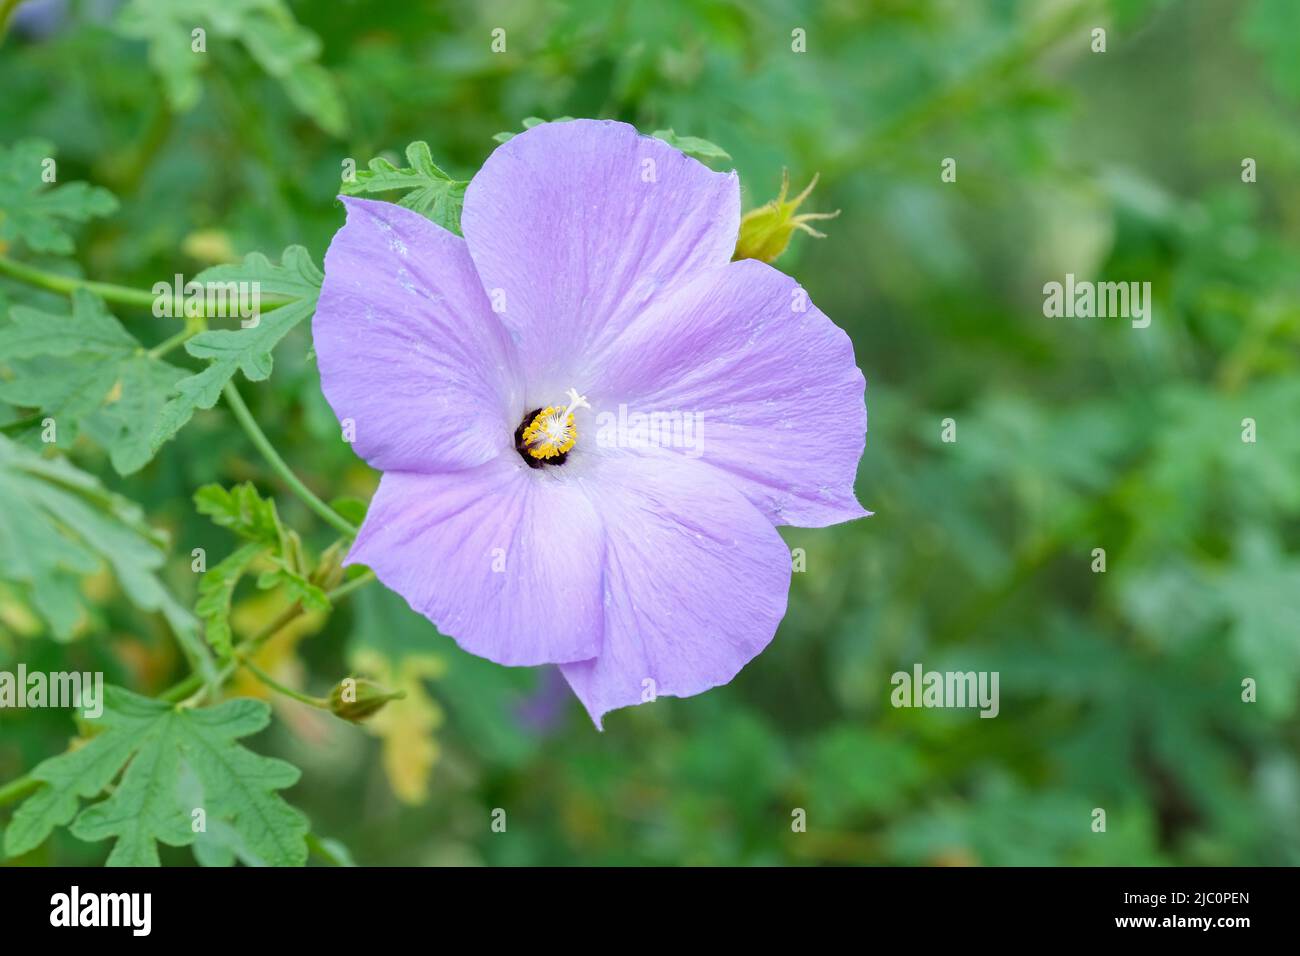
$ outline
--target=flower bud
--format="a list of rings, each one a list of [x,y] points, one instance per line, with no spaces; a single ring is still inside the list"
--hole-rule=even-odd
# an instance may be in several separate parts
[[[342,680],[332,690],[329,697],[329,706],[332,713],[341,718],[357,723],[371,716],[383,708],[389,701],[402,699],[406,696],[405,691],[393,691],[372,681],[348,677]]]
[[[795,198],[787,200],[788,184],[788,171],[783,170],[782,185],[778,197],[768,203],[745,214],[741,220],[738,241],[732,260],[751,258],[770,263],[776,260],[786,249],[796,228],[818,238],[825,238],[824,234],[807,225],[811,221],[834,218],[840,213],[812,213],[796,214],[797,209],[809,195],[818,181],[819,175],[815,175],[807,187]]]
[[[322,553],[310,576],[311,582],[326,591],[330,591],[341,583],[344,575],[344,569],[342,563],[346,550],[343,546],[343,542],[339,541],[334,543]]]

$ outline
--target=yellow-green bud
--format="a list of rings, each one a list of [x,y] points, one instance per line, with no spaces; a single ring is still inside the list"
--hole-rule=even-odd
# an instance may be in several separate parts
[[[835,218],[840,212],[795,214],[797,210],[816,185],[820,174],[815,175],[807,187],[793,199],[786,199],[789,185],[788,171],[783,170],[781,190],[777,198],[745,214],[741,220],[738,241],[732,260],[751,258],[770,263],[776,260],[786,249],[795,230],[801,230],[815,237],[824,238],[824,234],[807,225],[811,221]]]
[[[311,582],[327,592],[340,584],[344,575],[342,561],[346,551],[342,541],[337,541],[324,551],[310,576]]]
[[[393,691],[369,680],[348,677],[339,682],[331,692],[329,699],[330,710],[337,716],[355,723],[370,717],[384,707],[389,701],[403,699],[406,695],[404,691]]]

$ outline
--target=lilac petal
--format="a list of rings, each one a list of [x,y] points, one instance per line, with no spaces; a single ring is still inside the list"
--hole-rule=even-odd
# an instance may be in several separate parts
[[[724,473],[773,523],[817,527],[868,515],[854,497],[853,484],[864,446],[867,423],[863,375],[856,366],[851,339],[808,300],[794,280],[760,261],[742,260],[702,275],[651,309],[624,333],[589,386],[594,407],[612,416],[624,404],[628,413],[678,412],[699,415],[700,437],[694,448],[677,448]]]
[[[767,646],[784,614],[791,571],[791,554],[772,524],[719,474],[698,464],[661,452],[644,455],[612,456],[602,461],[598,479],[586,485],[606,528],[605,627],[602,651],[593,660],[564,664],[561,670],[599,728],[605,712],[660,696],[690,696],[726,682]]]
[[[422,472],[444,471],[478,465],[512,447],[514,431],[523,412],[518,357],[506,330],[492,311],[468,253],[465,241],[412,211],[390,203],[344,198],[348,220],[334,237],[325,258],[325,278],[312,325],[323,390],[340,421],[355,423],[355,451],[377,469]]]
[[[346,563],[365,563],[389,587],[468,651],[503,665],[533,665],[589,659],[602,647],[601,577],[605,549],[601,522],[578,482],[530,470],[513,452],[464,472],[423,475],[386,471]]]
[[[538,395],[573,385],[579,369],[599,364],[602,349],[656,297],[702,270],[726,264],[734,250],[739,226],[739,190],[736,175],[715,173],[661,141],[640,135],[632,126],[610,121],[579,120],[539,125],[510,139],[492,154],[467,188],[461,224],[484,287],[497,296],[502,316],[528,360],[530,383]]]

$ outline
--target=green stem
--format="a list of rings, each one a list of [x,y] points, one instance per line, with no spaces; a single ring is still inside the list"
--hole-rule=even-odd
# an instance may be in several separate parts
[[[152,310],[159,297],[152,292],[131,287],[73,277],[43,269],[0,255],[0,273],[33,286],[69,296],[80,288],[94,293],[107,302],[148,308]],[[264,299],[258,304],[263,314],[298,300],[295,298],[273,297],[269,300]],[[184,308],[173,308],[175,318],[187,318]],[[207,318],[223,318],[219,316],[207,316]]]
[[[286,608],[274,619],[254,634],[240,642],[234,649],[234,658],[241,659],[255,651],[286,626],[303,614],[305,610],[300,602],[295,602]],[[208,692],[198,675],[192,675],[160,695],[161,699],[177,702],[183,701],[192,696]],[[327,599],[333,604],[376,579],[374,571],[368,571],[326,593]],[[238,667],[236,661],[232,660],[217,674],[216,686],[224,684]]]
[[[376,579],[375,572],[368,570],[366,572],[328,592],[327,597],[333,602],[363,587]]]
[[[110,185],[118,196],[135,192],[144,175],[169,138],[174,125],[174,116],[165,98],[159,94],[148,126],[139,140],[139,144],[126,154],[126,162],[112,170]]]
[[[158,699],[167,702],[176,703],[197,692],[203,685],[202,677],[197,674],[192,674],[158,695]],[[218,684],[222,683],[234,669],[224,669],[218,672],[217,679]]]
[[[151,292],[119,285],[88,280],[62,275],[25,264],[0,255],[0,273],[46,290],[68,295],[82,288],[95,293],[105,301],[152,308],[157,297]]]
[[[158,359],[179,347],[199,332],[200,328],[188,326],[147,351],[148,358]]]
[[[254,634],[239,644],[235,649],[236,654],[246,654],[258,648],[304,612],[304,608],[301,602],[296,601],[284,610],[274,619]]]
[[[311,696],[289,687],[276,680],[249,659],[241,659],[240,664],[256,677],[263,684],[279,693],[292,699],[319,709],[329,709],[329,701],[324,698]]]
[[[232,382],[228,381],[223,389],[223,394],[230,409],[253,444],[283,481],[312,511],[341,533],[349,537],[355,537],[357,529],[312,492],[294,473],[284,461],[259,426]]]
[[[21,799],[38,788],[42,783],[29,774],[14,780],[0,788],[0,806],[15,802]]]
[[[245,654],[259,647],[303,613],[305,609],[300,602],[295,602],[286,609],[267,625],[238,645],[235,649],[237,653]],[[326,597],[332,605],[336,603],[362,587],[377,579],[373,571],[368,570],[349,581],[345,582],[326,593]]]
[[[236,655],[246,655],[255,650],[304,613],[305,609],[300,602],[296,602],[284,610],[274,619],[254,634],[239,644],[235,649]],[[377,575],[368,569],[365,573],[326,592],[326,597],[332,605],[375,580]]]

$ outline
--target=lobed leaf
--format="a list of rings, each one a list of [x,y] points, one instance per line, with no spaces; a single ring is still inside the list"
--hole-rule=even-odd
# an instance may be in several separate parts
[[[217,484],[203,485],[194,495],[195,506],[200,513],[209,516],[217,526],[226,528],[243,538],[270,548],[281,549],[283,532],[273,501],[261,497],[251,483],[246,482],[234,486],[228,490]]]
[[[153,424],[186,371],[149,355],[145,348],[108,312],[100,298],[82,289],[74,292],[72,315],[54,314],[19,306],[10,310],[11,323],[0,328],[0,355],[4,356],[12,377],[0,383],[0,399],[20,406],[33,407],[55,420],[59,441],[67,445],[83,430],[108,450],[113,468],[123,476],[138,470],[151,460],[157,449],[151,442]]]
[[[109,215],[117,209],[117,201],[108,190],[81,182],[53,185],[45,181],[46,162],[54,158],[54,146],[44,140],[28,139],[19,142],[7,149],[0,147],[0,245],[21,241],[34,252],[68,254],[74,250],[72,239],[64,230],[65,224],[84,222],[93,217]]]
[[[382,157],[371,158],[368,171],[357,171],[355,182],[344,182],[340,187],[346,195],[357,195],[403,191],[399,204],[423,215],[449,231],[460,234],[460,218],[467,181],[455,180],[433,162],[428,144],[421,140],[407,145],[406,155],[409,166],[401,169]]]
[[[667,143],[687,155],[706,163],[731,160],[731,155],[719,146],[707,140],[698,137],[688,136],[679,136],[671,129],[656,130],[650,135]]]
[[[251,381],[262,381],[270,376],[273,365],[272,351],[289,332],[314,312],[323,276],[303,246],[292,246],[285,249],[280,266],[273,264],[259,253],[250,254],[240,264],[215,266],[198,274],[193,281],[202,285],[209,283],[255,283],[260,294],[287,298],[288,302],[260,312],[255,325],[246,328],[206,331],[186,342],[186,350],[195,357],[211,360],[207,369],[176,382],[175,393],[159,411],[151,436],[151,447],[155,450],[175,435],[190,419],[197,410],[213,407],[227,382],[240,372]]]
[[[44,784],[18,808],[4,838],[5,853],[13,857],[39,846],[56,827],[68,825],[74,837],[87,842],[115,839],[108,866],[159,866],[158,845],[187,846],[196,843],[195,810],[203,810],[206,828],[224,837],[217,845],[254,865],[304,865],[308,825],[305,817],[276,792],[295,784],[301,774],[291,764],[254,753],[236,742],[264,728],[269,721],[269,706],[250,699],[236,699],[211,708],[189,709],[142,697],[117,687],[107,687],[100,732],[81,747],[40,763],[31,774]],[[116,778],[117,784],[108,797],[78,810],[82,800],[102,794]],[[213,859],[210,846],[203,856]]]
[[[257,543],[251,543],[243,546],[204,573],[199,584],[195,612],[204,624],[204,631],[207,642],[224,661],[233,655],[233,638],[229,620],[233,596],[239,581],[258,557],[265,553],[265,547]]]
[[[199,598],[194,611],[205,621],[207,642],[223,658],[228,658],[233,650],[229,619],[233,595],[239,581],[259,558],[268,558],[272,566],[257,577],[258,588],[267,589],[283,586],[293,601],[300,602],[308,611],[328,611],[331,605],[325,592],[308,572],[308,566],[298,534],[281,524],[273,501],[261,497],[251,483],[242,483],[227,490],[216,484],[203,486],[194,494],[197,511],[211,517],[214,523],[229,530],[249,542],[205,573],[199,585]]]

